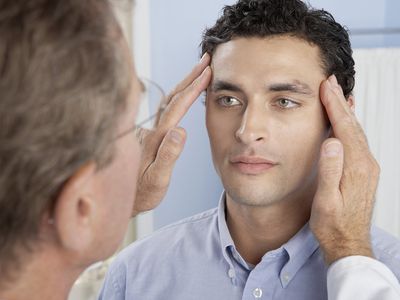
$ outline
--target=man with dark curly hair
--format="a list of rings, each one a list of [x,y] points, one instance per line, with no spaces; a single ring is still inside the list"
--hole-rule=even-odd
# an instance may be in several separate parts
[[[355,254],[379,259],[400,279],[400,242],[381,230],[369,226],[372,201],[356,202],[350,199],[373,199],[377,185],[379,168],[371,153],[353,112],[354,63],[348,33],[327,11],[310,8],[300,0],[242,0],[231,6],[226,6],[216,24],[204,32],[201,51],[210,55],[213,75],[206,97],[206,121],[214,164],[225,188],[218,207],[161,229],[150,237],[136,243],[122,252],[111,267],[102,292],[102,299],[305,299],[328,299],[327,280],[328,267],[340,258]],[[334,232],[327,233],[320,215],[313,212],[322,208],[328,211],[326,221],[327,226],[339,211],[334,211],[328,200],[332,198],[343,203],[343,213],[350,217]],[[345,151],[343,169],[321,168],[341,151]],[[333,182],[337,183],[335,189],[325,189]],[[360,216],[354,213],[361,210],[365,213]]]
[[[121,240],[130,216],[154,208],[159,202],[166,191],[173,166],[184,145],[185,131],[176,126],[189,107],[211,80],[210,55],[206,54],[170,96],[170,100],[156,126],[137,140],[135,118],[143,85],[139,81],[121,30],[114,17],[109,0],[0,0],[0,256],[0,300],[37,299],[66,299],[73,282],[89,264],[105,258],[115,251]],[[343,291],[348,300],[354,298],[346,287],[360,271],[343,272],[342,265],[355,260],[348,255],[362,254],[365,262],[370,255],[368,240],[353,237],[363,228],[369,228],[364,219],[349,223],[344,211],[354,219],[364,214],[369,221],[369,210],[342,210],[335,202],[338,196],[333,192],[338,184],[338,180],[330,180],[316,191],[310,223],[329,261],[337,260],[328,277],[334,292],[332,299],[342,299]],[[393,285],[393,275],[375,260],[369,259],[362,270],[378,270],[374,283],[376,292]],[[332,148],[329,155],[321,156],[320,166],[332,176],[332,166],[341,166],[343,153],[332,157]],[[126,286],[119,276],[112,288],[116,290],[115,294],[103,297],[107,299],[126,297],[120,293]],[[342,194],[342,201],[350,199],[364,208],[374,201]],[[336,103],[331,102],[331,108],[327,110],[330,120],[344,116]],[[171,285],[175,293],[158,295],[160,299],[176,299],[178,290]],[[202,298],[202,293],[190,294],[187,290],[179,293],[184,298]],[[326,236],[333,236],[344,243],[339,250]],[[184,249],[173,239],[169,239],[179,254]],[[163,287],[165,277],[157,276],[156,288]],[[328,105],[332,93],[325,89],[324,104]],[[207,255],[219,252],[206,247],[200,248]],[[331,215],[326,202],[340,209]],[[346,228],[356,228],[352,235],[342,235]],[[364,184],[352,181],[356,184],[349,190],[355,192]],[[149,299],[147,291],[142,290],[139,299]],[[129,276],[140,276],[143,272],[137,268]],[[227,205],[231,200],[231,190],[227,189]],[[326,218],[328,230],[319,227]],[[207,268],[204,258],[196,260]],[[346,133],[337,134],[345,142]],[[206,232],[199,228],[204,237],[209,237]],[[139,144],[144,151],[141,158]],[[323,197],[327,189],[331,194]],[[199,274],[204,279],[204,269]],[[136,177],[138,189],[135,195]],[[255,294],[261,296],[262,289]],[[336,139],[336,146],[341,145]]]

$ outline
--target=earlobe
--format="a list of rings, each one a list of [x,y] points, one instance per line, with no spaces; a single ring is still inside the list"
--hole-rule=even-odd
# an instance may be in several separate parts
[[[74,252],[82,252],[92,243],[93,237],[93,221],[96,211],[96,205],[93,180],[96,169],[95,163],[88,163],[80,168],[71,176],[63,187],[56,200],[54,207],[54,225],[58,238],[59,242],[64,249]]]

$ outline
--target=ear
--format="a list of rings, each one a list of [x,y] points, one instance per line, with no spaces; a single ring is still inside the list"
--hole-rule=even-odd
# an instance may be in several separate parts
[[[94,180],[96,169],[95,163],[88,163],[80,168],[71,176],[63,187],[55,203],[54,212],[54,226],[57,233],[58,239],[62,247],[68,251],[82,253],[92,244],[94,237],[95,230],[96,202],[94,188]]]

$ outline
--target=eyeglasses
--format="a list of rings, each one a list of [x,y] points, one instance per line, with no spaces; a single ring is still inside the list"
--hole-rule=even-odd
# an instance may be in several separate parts
[[[137,118],[138,122],[135,127],[152,127],[154,124],[150,122],[154,120],[157,121],[166,106],[166,95],[164,91],[161,86],[152,80],[143,77],[138,79],[142,87],[143,91],[140,102]]]
[[[159,118],[166,106],[166,100],[167,98],[165,93],[161,86],[152,80],[143,77],[139,78],[139,79],[142,89],[142,91],[138,111],[137,118],[137,122],[135,126],[125,131],[118,135],[115,139],[118,139],[122,137],[131,132],[141,128],[151,128],[157,123]]]

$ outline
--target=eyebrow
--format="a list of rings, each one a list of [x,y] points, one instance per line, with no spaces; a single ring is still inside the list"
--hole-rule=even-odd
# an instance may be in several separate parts
[[[243,90],[240,86],[226,81],[221,80],[217,80],[211,84],[211,91],[214,92],[223,91],[221,90],[236,92],[243,92]]]
[[[312,95],[313,92],[309,85],[298,80],[295,80],[292,82],[275,83],[268,86],[266,90],[272,92],[283,92],[281,91],[291,92],[299,94]],[[217,92],[222,90],[236,92],[243,92],[243,88],[239,85],[227,81],[221,80],[217,80],[211,84],[211,92]]]
[[[274,92],[279,92],[283,91],[290,92],[298,93],[299,94],[312,95],[313,93],[312,89],[310,88],[308,84],[296,80],[292,83],[278,83],[268,86],[268,90]]]

